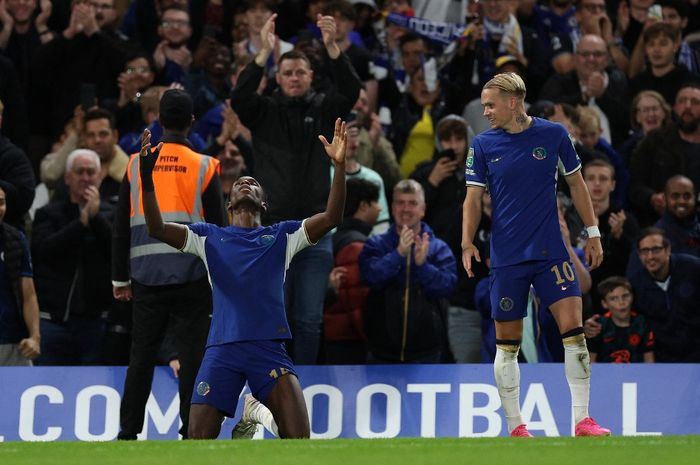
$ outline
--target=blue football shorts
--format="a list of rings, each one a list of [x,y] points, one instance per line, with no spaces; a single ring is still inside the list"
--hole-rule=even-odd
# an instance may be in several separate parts
[[[229,417],[234,416],[240,394],[247,380],[253,396],[264,404],[279,377],[289,374],[296,376],[292,362],[286,350],[284,341],[278,340],[236,342],[207,347],[204,357],[195,381],[191,403],[212,405]]]
[[[549,261],[531,261],[518,264],[491,269],[489,279],[491,314],[495,321],[510,321],[522,319],[527,316],[527,307],[529,290],[532,285],[539,300],[541,308],[547,308],[552,304],[564,298],[575,296],[581,297],[581,293],[572,262],[568,260],[557,259]]]

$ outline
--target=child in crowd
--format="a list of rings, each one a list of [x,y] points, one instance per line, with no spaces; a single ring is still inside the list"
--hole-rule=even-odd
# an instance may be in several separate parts
[[[591,362],[628,363],[644,362],[649,363],[654,363],[654,337],[644,316],[632,311],[633,296],[631,283],[624,277],[614,276],[606,279],[598,285],[598,292],[601,297],[601,305],[607,312],[597,318],[602,327],[600,334],[594,338],[588,340],[588,345]]]

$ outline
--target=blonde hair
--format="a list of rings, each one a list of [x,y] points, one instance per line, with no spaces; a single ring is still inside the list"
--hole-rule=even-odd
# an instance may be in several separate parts
[[[524,100],[526,93],[526,87],[524,82],[518,74],[511,72],[501,73],[496,75],[484,85],[483,89],[494,88],[498,89],[503,93],[510,94]]]
[[[579,112],[579,119],[577,125],[581,131],[599,131],[601,127],[601,122],[600,117],[596,111],[590,107],[586,106],[578,106],[577,108]]]

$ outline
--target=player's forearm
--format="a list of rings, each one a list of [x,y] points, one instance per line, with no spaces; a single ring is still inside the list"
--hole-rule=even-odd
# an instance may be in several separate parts
[[[598,221],[593,209],[591,198],[588,190],[579,171],[573,175],[579,177],[569,184],[572,201],[580,217],[584,221],[584,226],[598,226]]]
[[[165,227],[155,194],[154,190],[149,191],[143,191],[142,196],[144,214],[149,236],[153,237],[157,239],[161,239],[163,235]]]
[[[476,192],[468,186],[467,193],[463,206],[462,239],[461,245],[463,249],[468,245],[473,244],[473,239],[481,219],[482,210],[481,197],[481,189]]]
[[[333,228],[342,222],[345,203],[346,189],[345,163],[340,164],[338,162],[335,167],[334,173],[326,209],[326,213],[334,223]]]

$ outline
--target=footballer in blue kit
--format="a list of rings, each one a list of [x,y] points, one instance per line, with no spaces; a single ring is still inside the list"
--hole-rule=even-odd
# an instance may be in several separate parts
[[[224,416],[233,417],[240,393],[247,381],[253,395],[246,396],[241,420],[233,431],[234,437],[250,437],[259,423],[281,438],[308,438],[310,434],[309,419],[302,391],[291,360],[285,348],[285,341],[292,337],[286,316],[283,289],[286,271],[296,253],[314,244],[342,221],[345,197],[345,157],[346,135],[345,123],[337,119],[334,136],[330,144],[323,136],[319,138],[336,167],[325,211],[301,221],[287,221],[262,227],[261,216],[268,207],[263,189],[253,177],[241,177],[232,184],[229,207],[232,217],[232,226],[224,227],[203,223],[184,225],[163,222],[155,196],[151,174],[161,146],[152,151],[149,130],[144,131],[139,167],[142,186],[144,211],[149,235],[185,252],[199,256],[206,266],[212,288],[213,314],[204,358],[196,378],[190,412],[189,437],[197,439],[217,438]]]
[[[574,270],[563,242],[558,216],[556,196],[558,178],[562,176],[569,186],[573,203],[587,227],[588,239],[585,248],[586,259],[591,268],[599,266],[604,256],[591,199],[580,171],[581,165],[571,138],[563,126],[527,115],[524,110],[525,84],[516,73],[503,73],[496,76],[484,85],[481,96],[485,116],[492,128],[474,138],[466,159],[465,178],[467,189],[463,216],[462,261],[468,275],[472,277],[472,260],[481,261],[478,249],[473,245],[473,238],[481,217],[481,200],[484,189],[488,188],[492,199],[491,268],[489,285],[492,314],[496,330],[496,355],[493,369],[511,437],[531,437],[520,413],[519,399],[520,375],[517,357],[520,347],[530,285],[534,287],[543,307],[548,307],[557,322],[564,347],[566,376],[571,392],[576,436],[610,435],[610,431],[599,426],[588,414],[590,383],[590,361],[583,332],[581,294]]]

